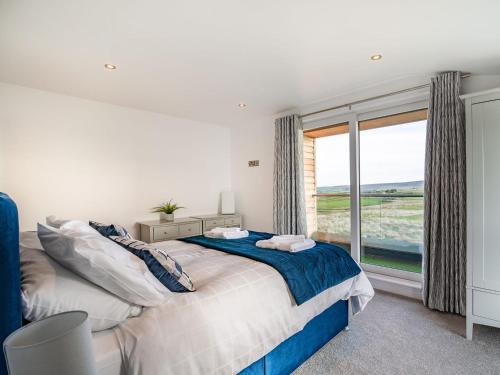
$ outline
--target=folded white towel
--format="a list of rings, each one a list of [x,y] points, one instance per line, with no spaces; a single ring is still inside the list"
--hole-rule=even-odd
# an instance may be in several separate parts
[[[221,233],[232,232],[236,232],[241,231],[241,228],[239,227],[217,227],[212,229],[208,232],[215,233]]]
[[[311,239],[306,239],[302,241],[297,241],[283,242],[279,243],[277,247],[277,250],[288,251],[293,252],[297,252],[305,250],[312,248],[316,245],[315,241]]]
[[[273,236],[270,240],[274,242],[281,242],[286,241],[284,242],[291,241],[302,241],[306,240],[305,235],[280,235],[278,236]]]
[[[277,245],[276,243],[270,240],[260,240],[256,242],[256,246],[260,248],[275,249],[276,249]]]
[[[244,238],[249,236],[249,232],[246,230],[239,230],[241,231],[225,232],[223,233],[223,237],[226,239],[235,239]]]
[[[305,236],[301,235],[293,236],[295,235],[285,235],[283,236],[275,236],[268,240],[261,240],[256,242],[256,246],[261,248],[274,249],[283,251],[296,252],[313,248],[316,244],[314,240],[310,239],[306,239]]]
[[[238,230],[240,231],[219,232],[219,233],[210,231],[204,232],[204,236],[209,238],[230,239],[237,239],[244,238],[249,236],[249,232],[246,230]]]

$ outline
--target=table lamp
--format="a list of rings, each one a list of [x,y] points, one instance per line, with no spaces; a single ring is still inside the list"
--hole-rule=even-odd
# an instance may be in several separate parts
[[[54,315],[31,323],[13,332],[4,342],[4,349],[9,375],[66,375],[95,375],[96,371],[91,332],[87,313],[83,311],[71,311]]]

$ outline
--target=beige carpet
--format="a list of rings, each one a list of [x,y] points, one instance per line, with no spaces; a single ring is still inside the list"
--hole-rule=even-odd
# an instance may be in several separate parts
[[[479,374],[500,374],[500,329],[476,325],[473,342],[465,340],[465,319],[461,317],[428,310],[417,301],[381,292],[377,292],[374,298],[363,312],[352,319],[350,323],[350,331],[343,331],[294,372],[294,375],[319,375],[323,374],[350,375],[373,374],[377,375],[432,374],[446,375]]]

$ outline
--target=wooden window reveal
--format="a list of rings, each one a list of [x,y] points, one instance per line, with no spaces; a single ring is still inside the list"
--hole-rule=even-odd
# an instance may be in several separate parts
[[[425,120],[427,119],[427,109],[422,109],[420,110],[402,113],[361,121],[359,123],[359,129],[360,131],[379,128],[383,127],[396,125],[408,123]]]
[[[304,131],[304,136],[311,138],[317,138],[330,136],[342,134],[345,134],[349,132],[349,123],[339,123],[341,124],[331,125],[327,126]]]

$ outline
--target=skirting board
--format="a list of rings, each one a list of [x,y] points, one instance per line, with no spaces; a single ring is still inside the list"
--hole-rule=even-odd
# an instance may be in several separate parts
[[[366,273],[375,290],[376,289],[384,291],[399,295],[405,296],[411,298],[420,300],[422,297],[422,286],[420,282],[406,280],[395,277],[367,272]]]

